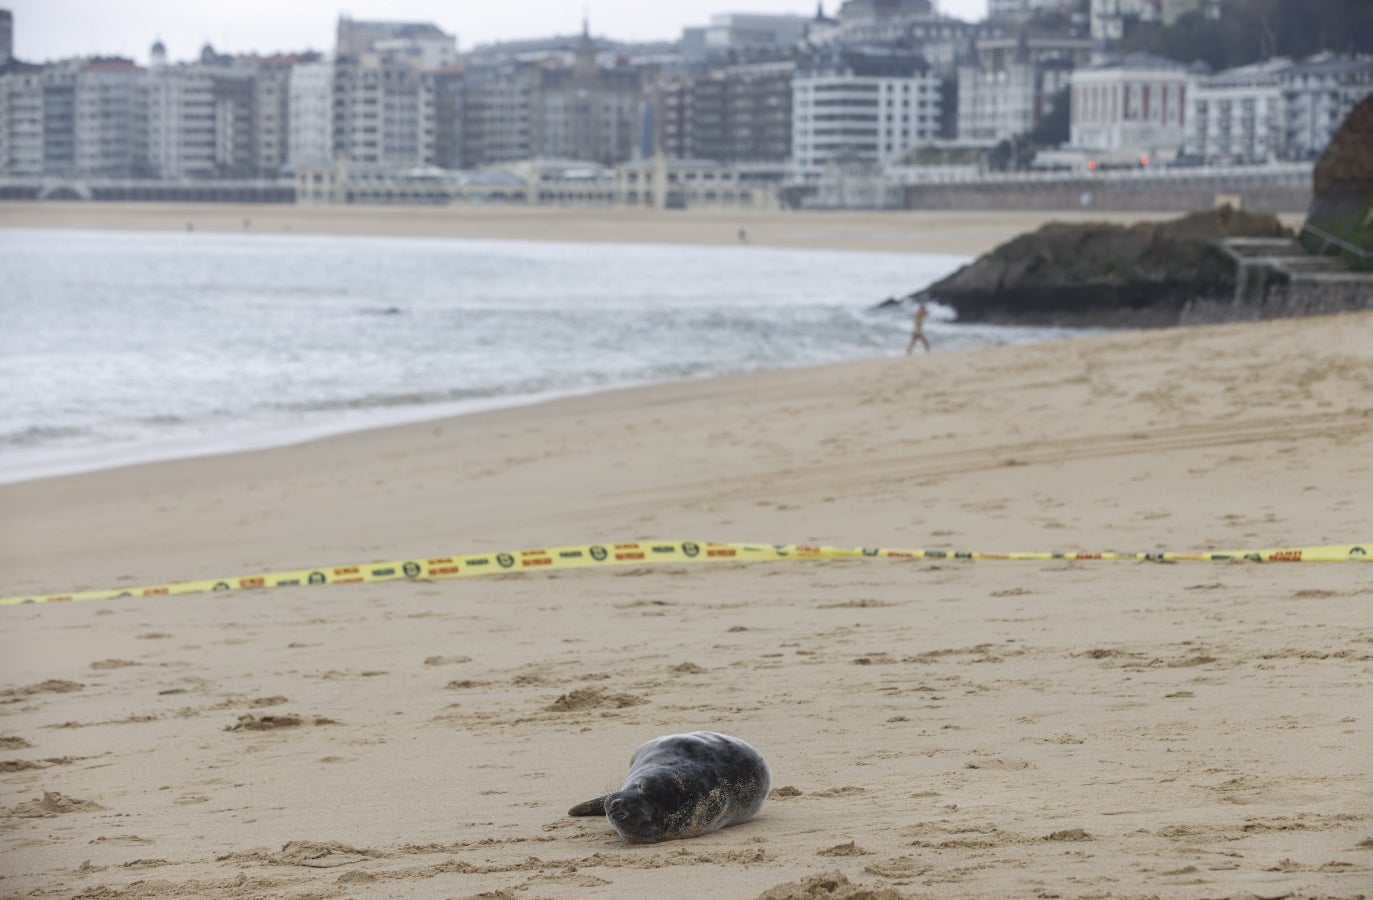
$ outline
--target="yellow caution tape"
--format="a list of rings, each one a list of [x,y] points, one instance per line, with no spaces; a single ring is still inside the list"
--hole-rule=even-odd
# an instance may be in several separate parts
[[[730,544],[686,541],[672,542],[647,541],[553,548],[385,562],[176,583],[134,588],[0,598],[0,606],[187,594],[326,584],[369,583],[403,580],[430,580],[569,568],[590,568],[632,564],[805,560],[856,558],[1064,561],[1135,561],[1368,562],[1373,543],[1284,549],[1188,553],[1041,552],[999,553],[935,550],[911,550],[770,544]]]

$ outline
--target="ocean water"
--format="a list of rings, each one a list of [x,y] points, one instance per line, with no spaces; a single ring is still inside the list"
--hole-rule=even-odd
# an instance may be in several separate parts
[[[150,460],[282,444],[330,433],[435,417],[602,388],[901,354],[910,331],[907,314],[871,310],[876,302],[923,287],[967,261],[959,257],[765,249],[335,237],[0,230],[0,483]],[[1065,333],[1054,329],[956,325],[949,311],[936,308],[926,329],[937,351],[1044,339]]]

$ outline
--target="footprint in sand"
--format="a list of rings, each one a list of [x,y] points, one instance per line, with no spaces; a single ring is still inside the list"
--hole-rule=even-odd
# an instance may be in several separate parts
[[[424,666],[442,666],[466,663],[472,662],[472,658],[468,656],[431,656],[424,660]]]
[[[997,759],[978,760],[966,763],[965,767],[969,769],[984,770],[1018,771],[1033,767],[1030,763],[1024,760],[995,758]]]
[[[317,726],[340,724],[334,720],[323,717],[317,717],[307,720],[299,716],[291,714],[262,716],[262,717],[247,714],[239,717],[238,722],[223,729],[229,732],[258,731],[270,731],[302,727],[307,724]]]

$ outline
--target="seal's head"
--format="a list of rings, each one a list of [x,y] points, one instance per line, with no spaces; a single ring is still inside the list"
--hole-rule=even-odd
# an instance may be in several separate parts
[[[604,802],[607,820],[626,841],[647,843],[704,833],[723,807],[723,800],[718,791],[711,791],[702,796],[692,790],[691,779],[682,776],[686,773],[660,768],[635,779],[620,791],[607,796]]]
[[[605,797],[605,808],[608,821],[623,838],[630,841],[651,842],[660,840],[667,834],[669,827],[664,811],[672,807],[653,800],[659,794],[651,789],[647,793],[641,786],[637,785]]]

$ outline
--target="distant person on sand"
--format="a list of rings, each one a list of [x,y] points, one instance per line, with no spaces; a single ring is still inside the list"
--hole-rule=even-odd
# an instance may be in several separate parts
[[[914,315],[913,332],[905,354],[910,356],[918,341],[923,344],[926,352],[930,352],[931,348],[928,340],[923,334],[924,322],[928,315],[926,304],[922,301],[919,305]]]

